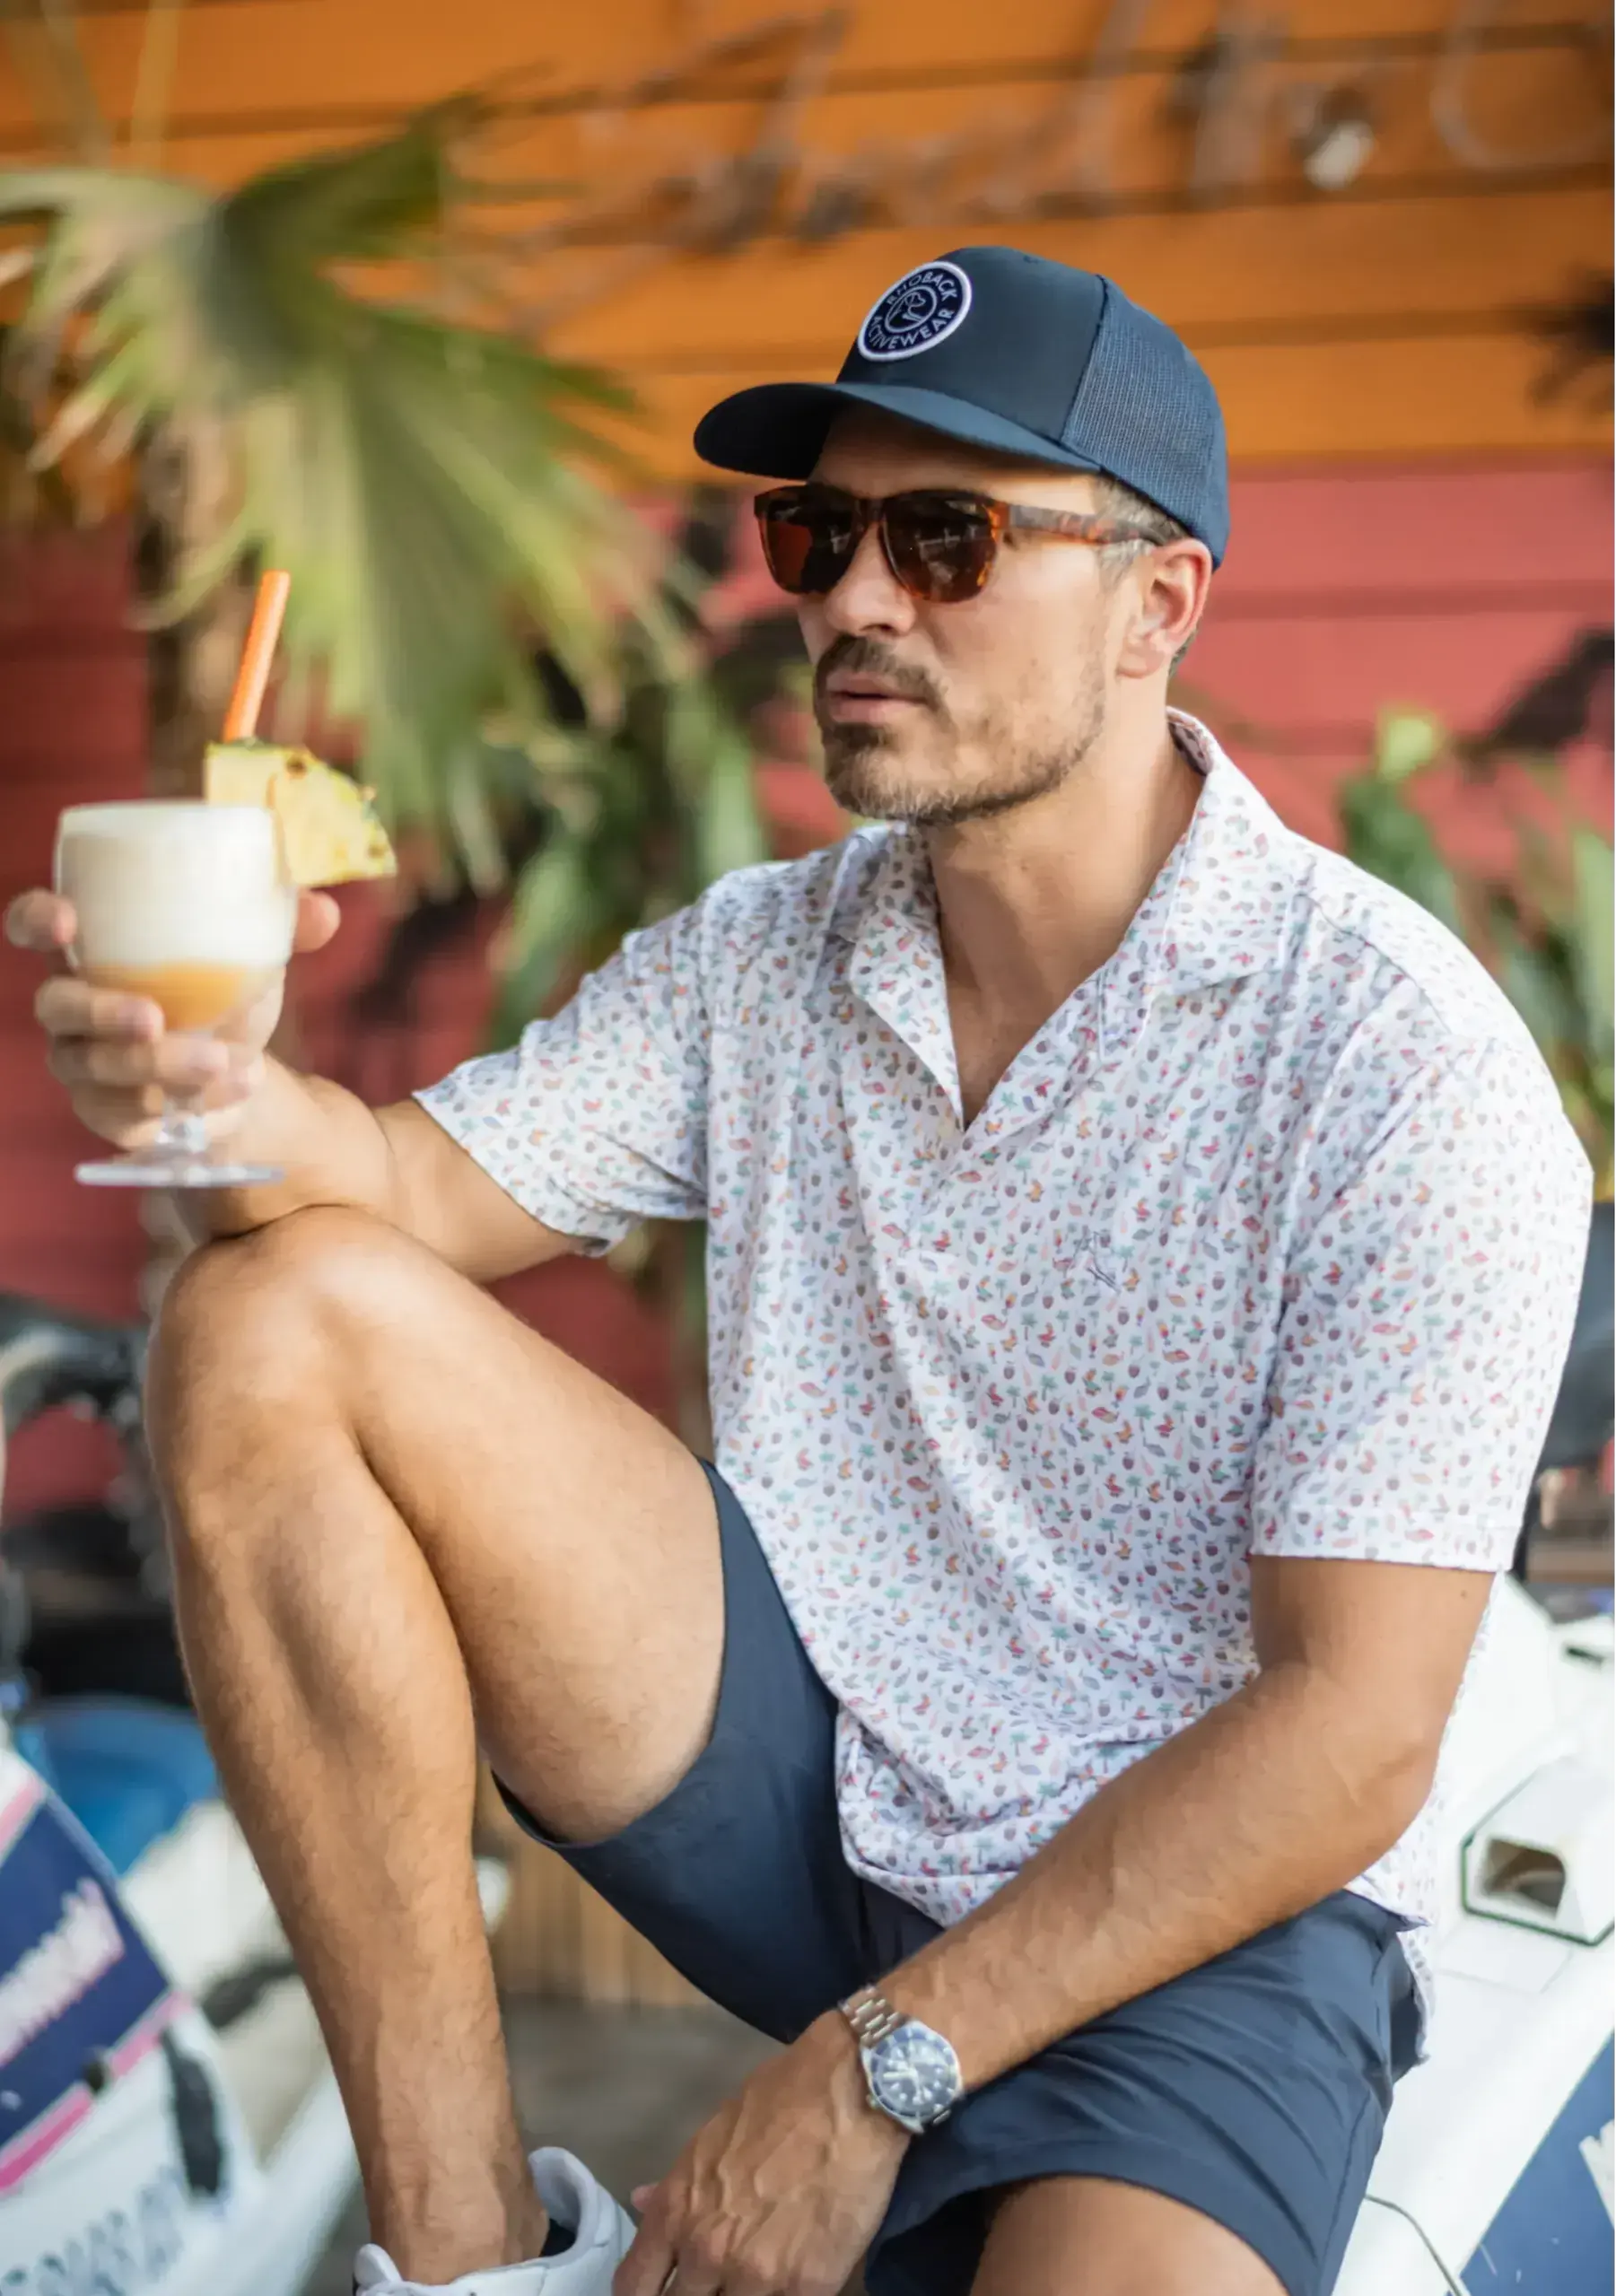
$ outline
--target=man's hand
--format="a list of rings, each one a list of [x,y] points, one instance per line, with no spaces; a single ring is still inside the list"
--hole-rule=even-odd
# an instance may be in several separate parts
[[[838,2296],[881,2223],[909,2139],[904,2131],[870,2106],[852,2032],[834,2011],[808,2029],[791,2048],[764,2065],[694,2137],[668,2177],[633,2195],[643,2217],[640,2233],[614,2281],[614,2296],[659,2296],[677,2268],[670,2296]]]
[[[187,1100],[206,1115],[209,1140],[229,1139],[240,1160],[281,1169],[283,1180],[249,1189],[199,1188],[177,1200],[194,1240],[244,1235],[307,1207],[347,1207],[387,1221],[478,1284],[490,1282],[571,1252],[573,1239],[540,1225],[431,1115],[411,1100],[376,1111],[328,1078],[297,1074],[266,1052],[281,1006],[281,980],[205,1043],[167,1033],[157,1004],[58,972],[43,985],[35,1002],[51,1069],[86,1128],[121,1150],[141,1150],[153,1136],[166,1092]],[[77,925],[71,904],[43,889],[18,896],[4,915],[5,934],[14,945],[43,956],[66,957]],[[302,892],[293,953],[321,948],[339,928],[340,910],[328,893]]]
[[[166,1035],[162,1011],[150,1000],[95,987],[67,973],[48,980],[36,999],[36,1014],[48,1039],[48,1064],[69,1094],[76,1114],[90,1131],[121,1150],[138,1150],[154,1136],[165,1091],[192,1099],[208,1115],[210,1138],[224,1138],[239,1126],[242,1107],[263,1079],[263,1051],[279,1017],[282,977],[248,1009],[232,1017],[210,1041]],[[5,914],[6,935],[18,947],[46,956],[65,956],[76,925],[71,904],[42,889],[18,896]],[[341,913],[329,895],[306,892],[301,897],[295,946],[299,952],[321,947],[336,932]]]

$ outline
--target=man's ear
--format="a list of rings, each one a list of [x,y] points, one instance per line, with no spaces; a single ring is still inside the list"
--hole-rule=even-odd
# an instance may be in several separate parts
[[[1138,559],[1122,588],[1130,600],[1129,617],[1117,661],[1118,675],[1142,679],[1168,672],[1175,657],[1191,640],[1205,609],[1212,571],[1210,554],[1201,542],[1187,537],[1153,546]]]

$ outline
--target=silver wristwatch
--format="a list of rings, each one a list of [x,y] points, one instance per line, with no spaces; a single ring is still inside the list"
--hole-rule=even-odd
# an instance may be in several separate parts
[[[878,1989],[867,1986],[839,2005],[856,2038],[871,2104],[913,2134],[922,2134],[944,2121],[965,2096],[965,2086],[955,2049],[946,2038],[917,2019],[902,2017]]]

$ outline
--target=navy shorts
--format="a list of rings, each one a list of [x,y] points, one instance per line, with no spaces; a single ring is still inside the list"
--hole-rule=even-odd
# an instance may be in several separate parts
[[[1412,2060],[1417,2012],[1396,1917],[1344,1891],[1198,1969],[1093,2021],[969,2097],[945,2125],[912,2143],[864,2271],[870,2296],[967,2296],[999,2187],[1055,2175],[1097,2177],[1155,2189],[1225,2224],[1267,2261],[1290,2296],[1329,2296],[1378,2147],[1394,2081]],[[727,1599],[723,1675],[712,1738],[688,1774],[660,1804],[606,1842],[550,1845],[703,1992],[763,2032],[789,2042],[834,2003],[887,1972],[939,1933],[931,1919],[849,1871],[843,1853],[834,1794],[834,1702],[810,1666],[739,1501],[713,1471]],[[527,1812],[511,1806],[529,1832],[548,1840]]]

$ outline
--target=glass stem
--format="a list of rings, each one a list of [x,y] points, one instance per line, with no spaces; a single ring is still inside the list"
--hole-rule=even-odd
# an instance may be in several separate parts
[[[189,1160],[205,1160],[210,1149],[205,1117],[197,1110],[171,1098],[165,1101],[158,1134],[152,1145],[153,1154]]]
[[[150,1151],[153,1155],[180,1161],[205,1161],[210,1150],[205,1114],[200,1105],[201,1093],[185,1094],[166,1090],[157,1134]],[[188,1040],[197,1043],[210,1042],[205,1035]]]

